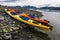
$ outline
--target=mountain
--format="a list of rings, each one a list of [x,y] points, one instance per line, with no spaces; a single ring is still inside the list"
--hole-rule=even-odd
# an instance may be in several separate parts
[[[49,5],[45,5],[41,7],[29,6],[30,5],[26,6],[9,6],[11,7],[15,7],[19,8],[28,9],[29,10],[30,9],[35,10],[39,9],[40,10],[60,10],[60,7],[57,7]],[[1,5],[0,4],[0,6],[1,6]]]
[[[39,9],[39,10],[44,9],[47,10],[45,9],[52,10],[60,10],[60,7],[49,6],[39,7],[39,8],[32,6],[24,6],[21,8],[27,9],[31,9],[35,10]]]
[[[38,9],[36,7],[32,6],[24,6],[21,8],[28,9]]]
[[[43,9],[54,10],[60,10],[60,7],[42,7],[39,9]]]

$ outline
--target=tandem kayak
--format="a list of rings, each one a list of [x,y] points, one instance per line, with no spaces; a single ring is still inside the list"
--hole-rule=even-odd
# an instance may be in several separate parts
[[[44,25],[41,23],[30,19],[25,17],[26,16],[23,16],[19,15],[24,13],[22,12],[18,14],[13,10],[12,11],[8,9],[5,9],[5,12],[9,15],[15,19],[24,23],[32,26],[32,27],[36,27],[42,30],[47,32],[51,30],[52,28],[52,27],[48,25]]]
[[[16,13],[13,15],[15,15],[19,14],[20,16],[23,16],[32,20],[45,24],[48,24],[49,22],[49,21],[42,19],[44,20],[41,20],[35,16],[31,14],[27,13],[29,14],[21,12],[16,12],[15,10],[9,8],[7,9],[11,12],[12,12]],[[22,13],[20,14],[18,13]]]

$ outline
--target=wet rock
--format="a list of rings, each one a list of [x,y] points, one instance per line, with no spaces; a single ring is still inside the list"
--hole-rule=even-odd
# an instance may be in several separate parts
[[[3,16],[0,16],[0,21],[5,19],[4,18]]]

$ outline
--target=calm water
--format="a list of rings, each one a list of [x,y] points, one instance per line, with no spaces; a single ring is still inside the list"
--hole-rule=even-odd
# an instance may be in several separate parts
[[[51,38],[51,40],[60,40],[60,12],[48,12],[44,11],[42,12],[44,16],[43,15],[42,19],[46,19],[50,21],[50,23],[53,27],[53,31],[49,32],[48,34]]]

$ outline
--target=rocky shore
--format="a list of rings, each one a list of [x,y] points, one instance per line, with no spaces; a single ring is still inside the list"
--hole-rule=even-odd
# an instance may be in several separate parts
[[[13,34],[11,36],[11,40],[51,40],[50,37],[47,36],[49,35],[41,32],[40,32],[32,30],[29,30],[29,28],[24,28],[24,27],[28,26],[24,24],[19,21],[16,20],[11,17],[4,12],[4,9],[7,8],[7,6],[0,6],[0,16],[1,14],[0,19],[0,39],[2,40],[6,40],[1,38],[3,37],[1,36],[3,32],[4,33],[7,33],[7,32]],[[22,8],[14,7],[9,7],[10,8],[11,8],[17,11],[23,11],[21,12],[31,13],[31,14],[36,16],[40,18],[42,15],[42,13],[40,12],[35,11],[31,10],[27,10]],[[17,28],[17,30],[14,30],[14,28]],[[5,28],[6,30],[6,32],[5,32],[4,31]],[[11,30],[11,28],[12,28],[12,29]]]

